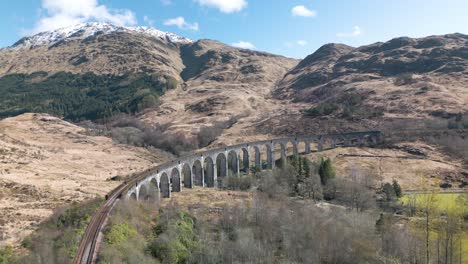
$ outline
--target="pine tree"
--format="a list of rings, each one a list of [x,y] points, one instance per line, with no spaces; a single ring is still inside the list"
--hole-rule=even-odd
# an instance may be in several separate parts
[[[383,186],[383,192],[385,193],[386,199],[387,201],[391,201],[396,197],[396,193],[393,186],[389,183],[385,183]]]
[[[393,180],[393,187],[396,197],[400,198],[401,196],[402,198],[402,191],[401,187],[397,181],[395,180]]]
[[[327,184],[328,180],[335,178],[335,174],[334,170],[332,166],[331,160],[329,158],[325,160],[322,158],[319,169],[319,174],[323,185]]]
[[[307,159],[308,158],[303,158],[303,163],[304,161],[303,167],[304,173],[304,177],[306,177],[306,178],[310,176],[310,168],[309,163]]]

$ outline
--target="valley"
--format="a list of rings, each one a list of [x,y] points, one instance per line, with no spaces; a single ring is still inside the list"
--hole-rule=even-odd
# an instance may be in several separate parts
[[[80,240],[88,225],[101,228],[96,255],[99,263],[272,263],[284,261],[327,263],[385,263],[424,263],[440,248],[441,236],[450,234],[460,248],[443,249],[461,261],[465,260],[466,229],[465,195],[468,190],[468,36],[458,33],[417,38],[401,37],[358,47],[335,43],[325,44],[302,60],[255,50],[236,47],[211,39],[194,40],[150,27],[119,26],[106,22],[89,22],[24,37],[11,46],[0,49],[0,254],[3,247],[18,252],[18,263],[53,259],[53,263],[68,263],[77,255]],[[263,151],[259,164],[253,164],[254,153],[249,153],[251,162],[239,176],[232,176],[227,164],[233,162],[227,153],[225,174],[216,187],[215,178],[204,183],[216,188],[201,188],[192,181],[179,192],[186,179],[167,178],[167,190],[163,190],[158,166],[193,153],[263,140],[271,142],[276,170],[268,169],[268,160]],[[279,138],[299,138],[316,135],[335,135],[372,130],[383,134],[377,145],[341,144],[334,148],[285,158],[272,142]],[[452,192],[459,193],[453,215],[434,200],[429,208],[412,196],[420,192],[424,194]],[[157,174],[157,198],[140,198],[137,189],[148,173]],[[343,246],[337,254],[338,244],[334,224],[344,233]],[[110,198],[109,192],[125,185],[125,192]],[[101,215],[102,204],[116,209]],[[322,235],[326,244],[315,243],[314,235]],[[453,230],[441,228],[448,220],[453,221]],[[209,165],[204,159],[202,171],[208,176]],[[275,236],[272,227],[278,223],[281,235]],[[223,250],[215,251],[203,245],[219,245]],[[222,163],[211,156],[214,170]],[[172,226],[169,217],[187,230]],[[299,245],[313,249],[303,254]],[[294,150],[288,145],[284,151],[291,154]],[[234,158],[241,160],[245,153],[239,153]],[[423,217],[433,222],[424,226]],[[227,252],[232,246],[238,254]],[[405,242],[416,246],[404,248]],[[288,218],[288,212],[299,218]],[[307,220],[315,225],[307,228]],[[138,211],[143,215],[132,218]]]

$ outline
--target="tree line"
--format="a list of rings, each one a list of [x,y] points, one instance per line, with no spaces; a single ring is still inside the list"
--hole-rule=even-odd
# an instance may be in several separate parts
[[[156,106],[159,102],[159,96],[163,95],[167,89],[175,89],[178,84],[176,79],[170,76],[162,76],[153,74],[137,73],[130,73],[119,76],[115,75],[97,75],[93,73],[76,74],[67,72],[59,72],[50,76],[45,72],[36,72],[31,74],[10,74],[0,78],[0,118],[18,115],[27,112],[36,112],[47,113],[71,121],[96,120],[108,118],[118,113],[133,113],[141,111],[146,108]]]

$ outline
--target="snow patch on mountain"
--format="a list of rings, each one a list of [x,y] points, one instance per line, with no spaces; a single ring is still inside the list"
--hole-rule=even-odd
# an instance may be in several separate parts
[[[33,48],[43,46],[50,46],[62,41],[68,41],[84,39],[99,34],[107,34],[115,32],[119,32],[138,33],[169,41],[175,43],[180,43],[184,44],[193,42],[193,40],[168,32],[161,31],[151,27],[146,27],[142,26],[138,27],[127,27],[117,26],[109,23],[89,22],[90,23],[79,24],[72,26],[66,27],[51,31],[42,32],[32,36],[24,37],[10,47],[14,49],[29,48]]]

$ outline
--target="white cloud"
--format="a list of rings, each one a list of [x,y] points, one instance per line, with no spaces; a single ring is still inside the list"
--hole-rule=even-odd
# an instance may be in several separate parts
[[[161,0],[161,3],[164,5],[171,5],[172,4],[172,0]]]
[[[230,44],[234,47],[245,49],[255,49],[255,47],[252,43],[244,41],[240,41],[238,42]]]
[[[120,10],[114,9],[110,9],[104,5],[99,5],[98,0],[82,0],[78,1],[72,0],[42,0],[40,12],[41,14],[33,29],[27,31],[30,33],[37,33],[42,31],[46,31],[90,21],[107,22],[122,26],[129,25],[134,25],[137,23],[135,15],[132,11],[125,9]]]
[[[355,37],[363,34],[362,29],[358,26],[354,26],[352,32],[342,33],[337,33],[336,36],[339,37]]]
[[[301,46],[304,46],[308,44],[308,42],[304,40],[298,40],[296,43]]]
[[[317,12],[313,10],[311,10],[302,5],[298,5],[298,6],[293,7],[291,11],[292,15],[295,16],[309,17],[313,17],[317,15]]]
[[[181,29],[185,29],[197,31],[199,30],[199,26],[197,22],[193,23],[187,23],[183,17],[177,17],[175,18],[166,20],[165,22],[164,20],[164,25],[171,26],[176,26]]]
[[[231,13],[240,11],[246,7],[247,5],[247,1],[245,0],[196,0],[194,1],[200,4],[200,5],[205,6],[216,8],[220,10],[221,12],[226,13]]]
[[[145,15],[143,18],[145,23],[146,22],[149,26],[153,27],[154,23],[154,20],[153,20],[147,16]]]

